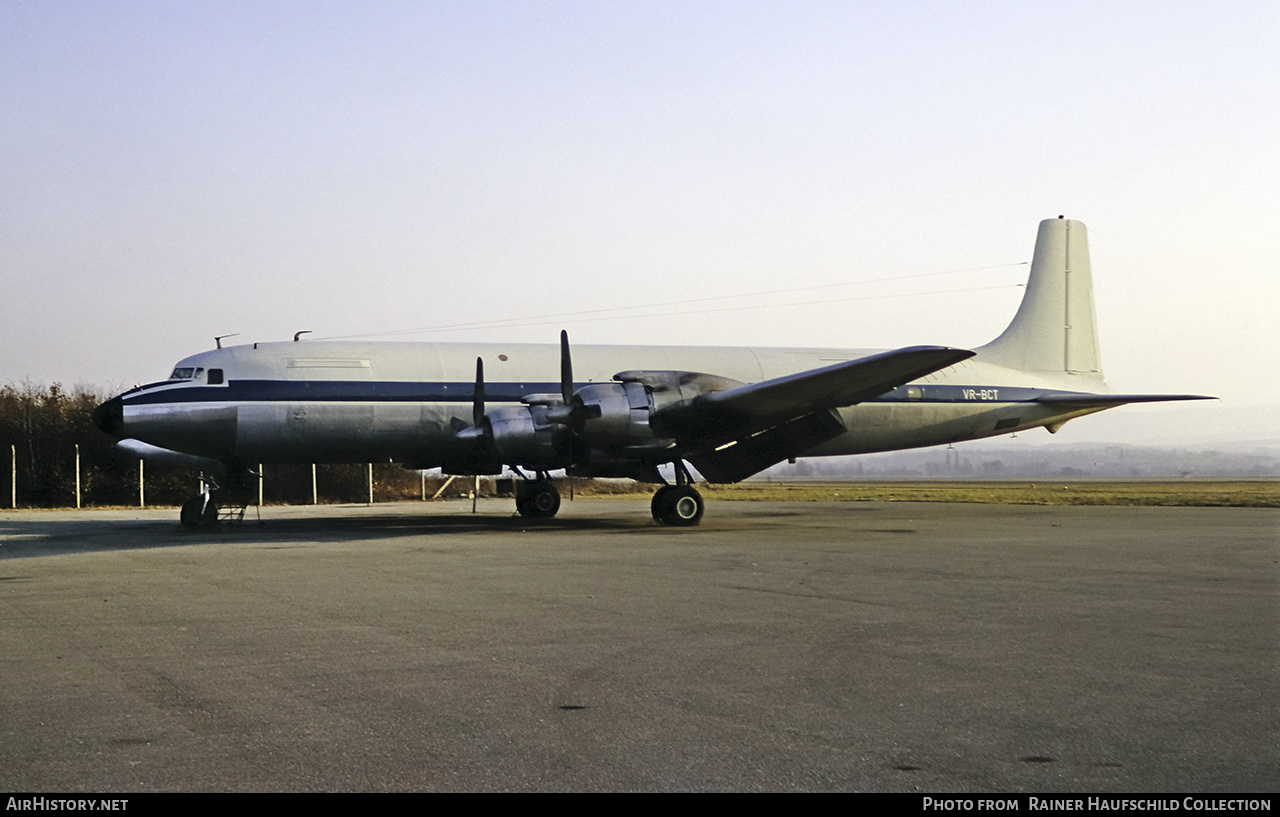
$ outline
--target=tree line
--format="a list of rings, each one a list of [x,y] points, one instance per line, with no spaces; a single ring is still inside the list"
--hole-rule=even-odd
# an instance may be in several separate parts
[[[114,449],[116,439],[92,425],[92,410],[111,396],[80,384],[69,390],[59,383],[46,386],[25,381],[0,386],[0,458],[5,463],[0,481],[5,489],[0,506],[9,507],[15,495],[18,508],[76,507],[77,501],[77,446],[80,505],[87,506],[137,506],[144,496],[146,505],[178,505],[198,491],[198,476],[188,469],[148,462],[143,469],[143,492],[140,498],[138,459]],[[368,499],[368,478],[365,464],[317,465],[314,486],[320,502],[363,503]],[[266,466],[262,490],[264,502],[304,504],[312,501],[312,472],[310,464]],[[393,464],[373,465],[375,499],[382,501],[419,498],[422,487],[420,475]],[[426,490],[433,493],[441,480],[431,479]]]

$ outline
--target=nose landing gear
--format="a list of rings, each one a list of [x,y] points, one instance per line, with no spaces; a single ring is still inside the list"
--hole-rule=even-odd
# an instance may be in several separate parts
[[[251,486],[257,486],[250,479],[260,479],[262,475],[246,470],[242,473],[228,469],[231,473],[228,477],[229,485],[225,487],[218,484],[214,477],[202,472],[201,477],[202,490],[183,504],[180,511],[180,522],[186,530],[206,530],[217,526],[220,521],[243,522],[246,508],[255,503],[251,496]]]

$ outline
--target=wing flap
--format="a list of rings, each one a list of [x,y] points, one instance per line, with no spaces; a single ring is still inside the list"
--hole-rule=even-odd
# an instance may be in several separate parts
[[[715,449],[690,455],[689,460],[708,481],[715,483],[736,483],[776,463],[814,447],[845,432],[846,426],[832,408],[793,419]]]

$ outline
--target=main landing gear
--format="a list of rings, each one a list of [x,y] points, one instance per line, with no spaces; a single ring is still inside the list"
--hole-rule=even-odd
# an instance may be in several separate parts
[[[676,485],[665,484],[657,490],[651,501],[652,516],[658,524],[670,527],[691,527],[699,524],[705,511],[705,502],[700,494],[693,486],[693,479],[683,461],[674,461]],[[554,517],[560,509],[561,497],[554,483],[545,472],[539,472],[534,479],[524,478],[515,482],[516,507],[520,516],[532,519],[542,519]]]
[[[682,461],[677,460],[673,463],[675,467],[676,485],[665,485],[658,489],[651,500],[651,510],[653,518],[660,525],[672,527],[685,527],[698,525],[705,511],[705,503],[699,492],[692,486],[692,479]]]
[[[543,473],[539,473],[536,480],[520,480],[515,482],[516,505],[519,515],[526,518],[550,518],[555,516],[560,508],[561,497],[554,483]]]

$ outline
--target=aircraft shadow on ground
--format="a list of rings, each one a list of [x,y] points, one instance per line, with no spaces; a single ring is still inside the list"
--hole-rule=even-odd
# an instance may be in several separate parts
[[[551,532],[633,532],[661,529],[646,516],[560,517],[549,519],[527,519],[515,515],[477,514],[424,515],[418,516],[399,514],[344,516],[338,510],[332,515],[299,518],[253,519],[221,524],[208,530],[187,531],[176,520],[144,519],[117,520],[108,519],[0,521],[0,560],[83,553],[176,547],[251,544],[295,544],[322,545],[326,543],[382,540],[409,535],[416,536],[453,535],[479,533],[541,534]]]

